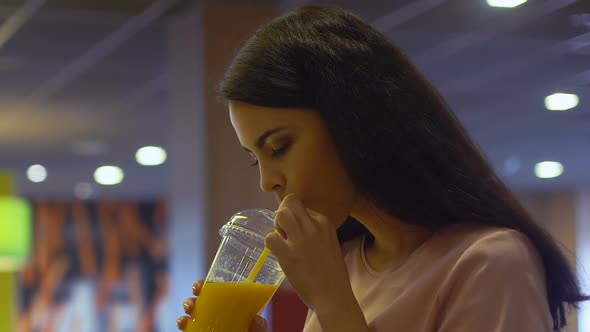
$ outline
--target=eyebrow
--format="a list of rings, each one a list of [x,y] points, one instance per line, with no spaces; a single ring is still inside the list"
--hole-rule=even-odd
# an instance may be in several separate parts
[[[274,134],[279,132],[287,128],[286,126],[280,126],[282,127],[278,127],[267,130],[263,133],[256,139],[255,146],[260,149],[263,147],[267,139]],[[245,147],[243,147],[246,151],[251,152],[250,150]]]

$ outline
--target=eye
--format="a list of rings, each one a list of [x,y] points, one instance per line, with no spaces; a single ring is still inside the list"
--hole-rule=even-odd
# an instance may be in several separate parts
[[[280,156],[286,153],[291,146],[291,143],[287,143],[276,149],[273,148],[272,151],[272,156],[275,157]]]
[[[292,144],[291,142],[284,144],[278,148],[271,148],[270,151],[272,157],[278,157],[283,155],[288,151]],[[259,165],[259,161],[253,153],[250,153],[251,157],[255,160],[254,161],[250,166],[254,167]]]

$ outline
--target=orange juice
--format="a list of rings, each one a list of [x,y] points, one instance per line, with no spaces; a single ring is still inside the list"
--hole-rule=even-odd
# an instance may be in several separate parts
[[[253,321],[256,315],[260,314],[278,287],[279,286],[249,282],[247,281],[235,283],[221,282],[217,283],[213,282],[207,282],[203,287],[196,303],[192,316],[187,325],[184,332],[248,332]]]

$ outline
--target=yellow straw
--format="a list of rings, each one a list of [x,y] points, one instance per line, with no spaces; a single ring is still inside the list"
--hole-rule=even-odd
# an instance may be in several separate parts
[[[268,248],[264,248],[260,256],[247,278],[248,281],[253,282],[257,276],[261,269],[266,259],[269,255],[270,254],[270,250]]]
[[[248,281],[253,282],[257,276],[270,253],[269,249],[265,247],[257,261],[249,274],[247,278]],[[279,232],[275,231],[277,235],[281,236]]]

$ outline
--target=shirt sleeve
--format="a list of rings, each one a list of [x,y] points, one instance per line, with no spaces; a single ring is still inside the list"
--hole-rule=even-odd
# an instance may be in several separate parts
[[[551,332],[553,324],[548,305],[543,265],[534,247],[525,235],[512,229],[492,234],[479,240],[466,250],[445,279],[438,300],[440,314],[437,332],[520,332],[524,331]]]

